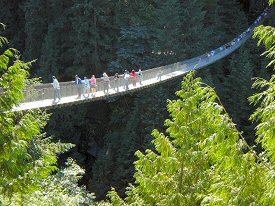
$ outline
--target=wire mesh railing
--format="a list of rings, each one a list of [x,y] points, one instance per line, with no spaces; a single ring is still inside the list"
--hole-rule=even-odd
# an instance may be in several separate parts
[[[221,59],[235,51],[237,49],[252,36],[254,28],[258,26],[263,20],[264,16],[266,16],[269,8],[266,8],[262,14],[253,22],[249,28],[231,41],[209,52],[194,58],[168,65],[142,71],[142,77],[137,71],[137,82],[139,82],[141,77],[143,81],[151,80],[155,78],[162,82],[161,77],[167,75],[172,74],[177,71],[188,72],[192,70],[201,68],[211,64]],[[39,101],[49,99],[53,99],[54,95],[54,90],[51,84],[45,84],[37,86],[28,89],[24,91],[25,97],[24,102],[28,102]],[[71,96],[78,95],[78,90],[77,85],[73,82],[60,82],[60,91],[62,97],[67,97]],[[118,88],[125,88],[126,82],[122,74],[119,79],[115,80],[113,76],[110,77],[109,86],[113,89]],[[97,78],[97,84],[96,91],[99,92],[104,90],[104,82],[101,78]],[[128,80],[130,84],[133,84],[132,79]],[[83,92],[84,86],[82,83],[82,94]]]

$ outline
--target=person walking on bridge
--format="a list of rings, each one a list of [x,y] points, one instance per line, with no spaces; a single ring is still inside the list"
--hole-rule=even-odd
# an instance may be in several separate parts
[[[141,69],[139,69],[138,73],[139,81],[140,85],[142,85],[143,78],[143,74]]]
[[[107,93],[108,95],[109,83],[110,81],[108,76],[105,71],[103,74],[102,80],[103,78],[103,80],[104,93]]]
[[[125,82],[124,88],[125,90],[129,90],[129,77],[130,79],[129,71],[125,70],[124,77],[124,84]]]
[[[92,75],[91,80],[90,79],[91,83],[92,97],[95,97],[96,89],[97,83],[96,85],[97,79],[96,81],[95,75]]]
[[[54,89],[54,103],[58,97],[59,101],[61,100],[60,87],[59,83],[55,76],[52,76],[53,82],[52,84]]]
[[[133,68],[131,76],[132,77],[133,85],[135,88],[136,86],[137,76],[135,71]]]
[[[119,92],[119,80],[120,78],[118,73],[115,73],[114,77],[114,81],[115,85],[114,86],[114,91],[115,89],[116,87],[116,92]]]
[[[88,77],[84,77],[84,88],[83,95],[86,99],[87,98],[90,96],[90,84],[88,79],[86,78]]]
[[[75,75],[75,83],[77,86],[78,97],[76,98],[81,98],[82,92],[82,80],[77,76],[79,75]]]
[[[163,71],[161,70],[159,70],[157,74],[157,80],[161,81],[161,78],[163,74]]]

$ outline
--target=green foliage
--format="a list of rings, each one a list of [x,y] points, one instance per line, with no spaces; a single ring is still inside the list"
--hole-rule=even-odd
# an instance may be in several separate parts
[[[62,153],[73,147],[73,144],[58,143],[51,142],[51,138],[47,138],[42,131],[49,119],[49,115],[40,111],[14,112],[13,108],[23,100],[24,96],[23,91],[30,81],[27,80],[29,67],[31,62],[26,63],[20,60],[20,53],[15,49],[6,49],[0,56],[0,72],[1,76],[0,81],[0,168],[0,205],[64,205],[63,203],[67,202],[71,205],[86,203],[90,204],[93,199],[92,195],[88,194],[84,188],[80,188],[77,184],[81,174],[83,174],[83,170],[70,159],[68,163],[68,167],[62,171],[58,171],[57,165],[57,154]],[[6,47],[8,42],[6,38],[0,37],[0,47]],[[53,172],[58,172],[54,175],[53,176]]]
[[[268,81],[261,78],[257,78],[252,88],[261,88],[260,92],[249,98],[251,103],[260,106],[251,117],[253,121],[261,121],[256,128],[257,142],[261,144],[264,150],[261,154],[257,155],[253,148],[249,147],[241,134],[237,129],[220,103],[220,100],[213,89],[201,82],[200,78],[194,79],[192,72],[183,79],[182,90],[176,93],[181,99],[169,101],[168,109],[172,118],[165,121],[169,138],[156,130],[153,131],[155,150],[146,150],[145,154],[139,151],[136,152],[138,159],[135,163],[135,185],[130,185],[125,200],[121,199],[113,189],[109,194],[110,202],[104,204],[121,205],[275,205],[274,184],[274,175],[275,146],[274,137],[274,95],[275,75]],[[260,43],[265,42],[267,56],[273,61],[274,43],[265,32],[265,28],[261,27],[256,30],[256,36],[260,36]],[[235,73],[233,64],[231,75]],[[229,76],[228,80],[234,81]]]
[[[41,38],[43,37],[47,29],[46,21],[47,17],[47,4],[45,1],[41,0],[26,0],[28,1],[24,1],[24,3],[22,6],[25,16],[24,15],[25,25],[24,29],[25,31],[25,38],[24,59],[38,59],[36,63],[32,67],[30,71],[31,74],[36,73],[38,73],[37,70],[46,70],[44,69],[46,68],[42,69],[37,66],[41,63],[40,55],[41,57],[42,50],[42,46],[43,42]],[[46,76],[41,74],[40,76]]]
[[[274,133],[273,124],[275,116],[274,103],[274,88],[275,76],[274,73],[269,81],[262,78],[256,78],[253,87],[256,88],[260,88],[262,91],[254,95],[250,98],[251,103],[255,105],[260,105],[251,117],[252,120],[256,121],[260,121],[259,125],[255,128],[258,136],[257,142],[261,144],[267,154],[268,158],[273,162],[275,161],[275,150]],[[267,66],[274,66],[275,60],[275,40],[274,36],[275,28],[268,26],[259,26],[255,31],[254,37],[258,37],[259,39],[258,45],[262,44],[266,47],[267,51],[262,54],[271,60]]]
[[[181,45],[180,38],[181,32],[180,27],[181,29],[181,24],[180,5],[178,0],[172,0],[166,1],[156,0],[156,5],[155,14],[156,20],[153,25],[154,29],[153,32],[154,36],[154,40],[151,44],[152,46],[152,50],[154,57],[155,64],[159,65],[163,65],[175,62],[181,57],[183,59],[185,56],[182,51],[183,45]]]
[[[260,105],[251,117],[251,119],[256,121],[261,120],[260,124],[256,127],[258,137],[257,142],[260,143],[267,153],[268,156],[274,163],[275,159],[275,152],[274,133],[273,124],[275,116],[274,105],[274,95],[273,95],[275,79],[275,75],[272,75],[271,79],[268,81],[264,79],[260,78],[256,78],[256,79],[253,85],[254,88],[259,88],[264,91],[261,92],[256,94],[251,97],[250,98],[251,103],[255,105],[260,103]]]
[[[148,27],[144,26],[135,26],[137,27],[123,28],[121,30],[121,35],[119,47],[117,52],[117,56],[118,60],[115,62],[111,62],[111,65],[109,66],[111,71],[116,71],[122,73],[126,69],[130,70],[133,69],[137,70],[139,67],[143,69],[149,68],[146,61],[149,55],[151,57],[149,43],[150,38],[152,38],[152,34],[150,34]]]
[[[28,205],[32,206],[55,205],[61,206],[66,205],[74,206],[75,205],[92,205],[94,198],[92,194],[88,193],[84,187],[78,187],[78,180],[81,179],[83,174],[84,174],[84,170],[79,167],[72,159],[68,159],[66,163],[66,168],[59,170],[56,174],[48,176],[44,178],[40,190],[36,190],[31,193],[24,194],[24,198],[19,199],[17,195],[11,197],[10,201],[14,205]]]
[[[253,90],[251,89],[252,83],[253,72],[254,70],[253,65],[250,61],[251,55],[249,52],[249,48],[240,48],[230,59],[230,65],[228,65],[228,70],[229,68],[228,74],[225,78],[224,82],[224,86],[220,95],[224,105],[239,130],[243,131],[245,135],[247,141],[252,145],[254,140],[254,134],[253,130],[255,128],[251,126],[251,122],[249,121],[249,117],[252,113],[253,108],[249,105],[249,102],[247,98],[253,94]]]
[[[214,46],[212,40],[214,35],[212,34],[210,25],[206,25],[204,21],[208,18],[207,16],[207,12],[205,9],[206,4],[201,0],[189,0],[185,1],[180,1],[180,5],[183,9],[180,11],[181,21],[180,28],[181,34],[178,40],[184,50],[180,51],[186,55],[179,56],[178,60],[191,58],[202,54],[207,51],[211,50]],[[208,41],[204,40],[208,39]]]
[[[116,101],[111,108],[112,113],[111,116],[112,118],[107,127],[108,128],[108,133],[104,135],[104,147],[93,167],[93,178],[90,185],[91,191],[98,191],[96,194],[97,198],[103,199],[108,190],[113,186],[120,195],[123,195],[129,182],[133,182],[134,167],[132,163],[136,160],[134,154],[138,149],[143,151],[144,150],[152,147],[151,141],[152,137],[151,133],[154,128],[163,128],[163,122],[168,113],[165,107],[166,103],[162,99],[174,98],[174,93],[180,83],[179,79],[169,82],[158,88],[152,88]],[[171,84],[174,86],[170,88]]]
[[[247,19],[252,20],[261,8],[245,14],[237,1],[207,0],[162,1],[152,0],[147,1],[89,0],[78,1],[54,0],[47,1],[37,0],[1,0],[0,5],[0,19],[7,23],[9,30],[5,31],[10,38],[13,45],[17,45],[24,50],[23,59],[38,59],[29,72],[34,76],[42,76],[45,83],[53,74],[59,77],[60,81],[69,80],[77,73],[81,76],[95,74],[100,74],[109,67],[113,66],[112,61],[120,70],[135,68],[137,63],[142,69],[150,68],[163,64],[167,64],[203,53],[224,43],[239,34],[247,25]],[[71,153],[78,162],[85,164],[89,175],[86,179],[91,188],[97,188],[99,193],[114,185],[120,196],[123,192],[126,185],[133,180],[132,176],[134,172],[132,163],[135,159],[133,154],[136,149],[144,150],[152,146],[149,142],[152,137],[151,132],[154,127],[164,132],[163,121],[168,116],[165,107],[165,99],[173,98],[175,88],[179,84],[170,82],[165,85],[141,92],[139,95],[117,101],[112,104],[104,104],[109,110],[95,116],[95,110],[101,111],[102,105],[78,106],[74,108],[62,109],[55,111],[47,130],[55,136],[54,140],[61,137],[66,141],[72,142],[78,145]],[[258,72],[257,67],[265,63],[255,56],[251,56],[249,52],[240,51],[237,55],[231,56],[224,61],[220,61],[210,68],[204,68],[204,80],[208,81],[216,90],[230,115],[239,128],[251,125],[247,120],[251,110],[247,104],[246,98],[250,93],[250,76]],[[91,157],[87,152],[89,145],[95,139],[102,147],[102,155],[98,158]],[[31,156],[45,154],[28,147],[27,151]],[[1,63],[8,58],[4,56],[0,62],[1,71],[9,67]],[[249,1],[253,7],[257,7],[259,1]],[[7,56],[12,52],[19,57],[16,50],[7,51]],[[40,143],[43,138],[39,133],[36,141]],[[261,70],[264,76],[268,76],[266,70]],[[267,17],[272,21],[271,14]],[[32,114],[37,118],[39,114]],[[53,163],[57,159],[52,157]],[[162,54],[154,51],[163,51]]]
[[[106,62],[110,62],[111,57],[113,57],[114,50],[112,45],[115,40],[114,38],[117,36],[117,32],[113,21],[114,21],[112,12],[111,8],[116,8],[116,1],[98,0],[94,0],[92,1],[76,1],[69,9],[69,14],[74,16],[70,19],[70,23],[72,27],[72,34],[70,38],[74,40],[68,44],[73,48],[69,52],[70,55],[73,55],[73,65],[81,75],[89,75],[100,72],[106,68]],[[68,72],[74,72],[73,70]]]
[[[135,163],[135,186],[131,185],[126,193],[127,197],[123,200],[119,198],[114,190],[109,193],[110,201],[108,204],[119,205],[235,205],[258,205],[262,203],[266,205],[274,202],[274,195],[269,196],[273,190],[272,183],[270,183],[271,174],[274,173],[273,167],[264,156],[257,156],[253,149],[249,148],[241,135],[221,105],[218,104],[220,101],[214,90],[210,87],[201,82],[200,78],[194,79],[192,72],[184,78],[182,85],[182,90],[176,93],[181,99],[169,101],[168,108],[172,119],[166,120],[165,124],[168,128],[169,138],[155,129],[152,134],[154,137],[153,143],[155,150],[146,149],[145,154],[139,151],[135,152],[138,159]],[[274,151],[273,146],[269,149]],[[245,153],[242,151],[249,150]]]
[[[185,100],[183,101],[178,100],[169,102],[168,108],[171,113],[173,121],[167,120],[166,125],[171,127],[167,130],[174,140],[172,142],[162,134],[156,131],[152,132],[155,139],[153,142],[157,151],[147,150],[145,155],[138,151],[136,154],[139,159],[135,164],[136,170],[135,177],[138,187],[131,187],[126,199],[130,204],[137,205],[154,205],[158,204],[165,205],[192,205],[196,204],[198,198],[196,192],[203,188],[209,187],[209,181],[201,181],[201,177],[206,175],[205,180],[211,178],[203,172],[203,168],[210,166],[203,157],[203,151],[198,151],[199,139],[194,139],[191,143],[190,138],[195,137],[192,135],[196,132],[196,137],[200,138],[200,126],[201,130],[206,119],[196,120],[200,111],[192,113],[189,111],[194,111],[193,106],[200,107],[200,105],[196,105],[195,101],[191,99],[201,98],[205,94],[211,92],[209,88],[204,91],[198,92],[192,86],[196,84],[191,84],[191,76],[182,87],[186,90],[178,91],[178,95]],[[210,115],[203,116],[208,119]],[[210,99],[214,97],[209,94]],[[210,125],[214,122],[208,121]],[[184,122],[186,126],[181,126]],[[207,107],[207,104],[203,106],[201,107]],[[204,108],[203,111],[209,111]],[[193,191],[189,190],[194,187]],[[200,167],[195,169],[196,166]]]
[[[274,64],[275,62],[274,57],[275,59],[274,45],[275,47],[275,39],[274,34],[273,36],[275,30],[274,27],[268,26],[264,26],[262,25],[255,29],[254,37],[258,37],[259,38],[258,45],[264,44],[266,46],[267,50],[267,51],[263,53],[267,58],[271,59],[270,63],[266,66],[270,66]]]
[[[144,16],[142,12],[142,2],[128,1],[123,8],[123,17],[128,15],[132,17],[121,20],[119,24],[122,28],[119,44],[117,48],[118,59],[121,64],[115,64],[111,66],[118,66],[120,70],[131,68],[135,66],[131,63],[143,60],[146,65],[157,65],[163,62],[167,63],[175,57],[168,58],[154,54],[148,55],[150,58],[146,60],[147,55],[143,55],[148,41],[149,45],[149,49],[166,46],[161,41],[168,42],[174,40],[179,42],[175,45],[167,43],[171,50],[180,51],[176,58],[180,60],[195,55],[203,53],[203,49],[208,48],[207,51],[233,38],[246,28],[247,24],[247,19],[239,4],[235,1],[226,2],[222,1],[206,1],[174,1],[156,4],[150,4],[146,8],[152,12]],[[121,191],[127,181],[132,181],[131,177],[125,177],[122,175],[129,175],[125,168],[132,170],[132,167],[126,166],[125,162],[131,163],[134,159],[130,154],[131,161],[128,161],[128,152],[133,144],[121,147],[126,142],[136,141],[135,136],[132,131],[138,130],[137,135],[140,143],[134,147],[142,150],[149,145],[144,142],[150,140],[150,131],[154,128],[158,128],[163,131],[162,121],[166,118],[167,114],[164,110],[163,99],[172,98],[174,92],[172,88],[178,86],[170,83],[151,91],[147,91],[141,94],[142,101],[138,101],[141,106],[140,115],[133,117],[136,103],[130,99],[126,99],[128,105],[125,105],[123,100],[116,102],[114,106],[110,105],[112,113],[109,123],[109,134],[104,136],[105,142],[102,153],[103,155],[98,158],[93,168],[93,180],[91,184],[95,184],[92,190],[98,190],[100,194],[105,188],[115,187],[119,195],[122,195]],[[247,98],[251,93],[251,77],[253,74],[254,63],[252,66],[250,51],[245,51],[247,48],[235,55],[222,62],[219,62],[210,69],[204,68],[207,78],[216,87],[227,110],[234,119],[238,126],[244,130],[245,134],[250,133],[246,137],[251,142],[253,142],[254,132],[248,119],[251,109],[248,104]],[[185,9],[175,10],[176,15],[170,18],[169,8],[164,5],[172,5],[176,4]],[[165,22],[169,22],[171,28],[177,30],[171,35],[166,34],[171,31],[161,29]],[[142,39],[141,36],[145,38],[148,31],[148,23],[150,26],[150,31],[154,32],[153,38]],[[132,118],[139,123],[128,124]],[[180,21],[177,25],[170,21],[177,22]],[[141,18],[141,13],[146,20]],[[152,20],[153,17],[159,21]],[[176,37],[177,31],[180,35]],[[232,6],[235,13],[232,12]],[[138,30],[135,28],[143,28]]]
[[[24,29],[25,19],[22,17],[24,17],[24,13],[22,9],[21,10],[21,6],[25,0],[1,0],[0,3],[0,22],[4,23],[9,29],[6,30],[1,32],[2,34],[10,40],[10,45],[13,47],[19,48],[21,50],[25,49],[24,48],[24,36],[25,38]]]

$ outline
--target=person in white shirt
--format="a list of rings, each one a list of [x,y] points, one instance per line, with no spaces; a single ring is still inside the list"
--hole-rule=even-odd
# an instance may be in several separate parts
[[[109,85],[110,81],[108,76],[104,71],[103,76],[102,78],[103,80],[104,93],[106,94],[107,93],[108,95]]]
[[[125,82],[124,88],[125,90],[129,90],[129,82],[130,76],[128,71],[126,70],[125,69],[124,78],[124,84]]]
[[[138,77],[140,85],[142,85],[143,78],[143,74],[141,70],[142,69],[139,69],[138,74],[139,79]]]
[[[59,83],[55,76],[52,76],[53,82],[52,84],[54,89],[54,103],[58,97],[59,101],[61,100],[60,87]]]

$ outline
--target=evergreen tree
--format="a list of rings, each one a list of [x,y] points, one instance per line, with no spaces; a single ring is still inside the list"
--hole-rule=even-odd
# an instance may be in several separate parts
[[[222,61],[218,62],[219,66],[215,67],[215,77],[217,86],[217,91],[231,117],[237,125],[237,128],[244,132],[247,136],[247,141],[253,142],[254,134],[251,122],[248,120],[253,108],[250,107],[247,99],[252,93],[251,85],[252,85],[251,79],[253,76],[254,67],[249,60],[253,58],[250,52],[252,45],[249,46],[245,45],[235,53]],[[221,21],[218,28],[222,31],[228,31],[222,37],[221,41],[227,42],[237,36],[249,26],[245,14],[240,5],[237,1],[221,1],[218,5],[218,11]],[[229,7],[234,8],[234,12],[230,11]]]
[[[219,15],[218,12],[219,11],[218,0],[202,0],[203,7],[205,10],[205,17],[203,22],[207,29],[210,34],[208,41],[211,41],[211,48],[208,49],[211,49],[216,48],[225,43],[220,40],[225,31],[223,30],[219,30],[218,28],[221,23],[221,20]]]
[[[233,56],[230,62],[230,74],[226,78],[224,84],[224,92],[220,95],[228,112],[233,119],[236,124],[238,129],[245,132],[247,137],[247,141],[253,141],[253,130],[250,120],[249,122],[249,117],[252,113],[252,108],[249,106],[248,97],[252,95],[253,92],[251,88],[252,84],[253,71],[253,67],[249,60],[251,57],[247,51],[250,50],[246,47],[236,52]],[[248,133],[251,133],[249,138]]]
[[[56,26],[52,24],[51,23],[48,27],[48,31],[43,44],[41,58],[41,62],[40,67],[37,72],[38,75],[42,77],[44,81],[50,80],[50,77],[54,75],[58,76],[60,79],[64,79],[64,72],[62,76],[62,72],[61,71],[63,70],[64,66],[62,66],[60,58],[61,58],[61,54],[60,45],[59,47],[60,42],[58,38],[59,28]]]
[[[68,14],[67,8],[71,8],[67,5],[69,1],[61,0],[57,1],[51,0],[48,4],[48,9],[49,11],[47,17],[47,21],[48,27],[47,32],[43,40],[42,51],[40,58],[40,67],[37,72],[38,76],[40,76],[45,80],[50,80],[51,76],[54,75],[58,76],[60,80],[65,79],[69,75],[67,71],[67,67],[71,66],[72,64],[73,55],[69,55],[68,51],[70,47],[67,45],[68,37],[70,33],[70,26],[69,21],[66,15]]]
[[[275,204],[274,187],[274,150],[274,110],[274,74],[269,81],[258,77],[253,86],[263,89],[260,93],[253,95],[249,100],[254,104],[260,105],[250,120],[261,121],[256,128],[258,137],[257,142],[262,144],[265,151],[258,156],[246,143],[243,137],[237,130],[222,106],[216,104],[220,101],[214,90],[207,86],[204,86],[200,79],[193,79],[189,73],[182,84],[182,90],[177,93],[181,99],[170,102],[168,106],[172,119],[165,122],[168,127],[169,138],[155,130],[153,133],[155,138],[154,143],[156,151],[148,150],[143,155],[139,150],[136,154],[139,159],[136,163],[135,186],[131,185],[124,201],[113,191],[108,194],[112,202],[101,204],[106,205],[193,205],[201,204],[206,205],[271,205]],[[270,38],[274,32],[274,28],[261,26],[256,30],[256,34],[267,48],[266,54],[271,60],[270,65],[274,64],[274,40]],[[243,153],[244,148],[249,151]]]
[[[185,57],[180,57],[179,61],[184,59],[182,58],[187,58],[187,59],[195,57],[200,55],[214,47],[213,46],[211,40],[210,42],[211,37],[211,33],[209,29],[209,25],[205,25],[206,11],[204,7],[203,1],[193,0],[187,0],[183,1],[182,0],[180,5],[182,9],[181,14],[182,21],[181,22],[181,30],[180,45],[182,45],[184,49]]]
[[[172,84],[175,91],[178,81],[173,81],[177,83],[173,83],[169,82],[165,85],[136,94],[134,97],[118,100],[112,108],[111,120],[108,126],[111,130],[104,137],[104,146],[102,151],[93,168],[93,178],[90,185],[91,190],[96,192],[97,198],[102,199],[105,197],[107,191],[112,187],[116,187],[120,195],[123,195],[126,187],[128,183],[133,182],[133,178],[134,168],[132,164],[135,160],[134,152],[139,149],[142,150],[151,147],[150,140],[152,139],[151,132],[153,128],[163,128],[162,123],[168,115],[165,106],[165,101],[162,99],[174,98],[174,92],[167,86]]]
[[[24,97],[23,91],[27,86],[28,69],[32,62],[26,63],[19,59],[20,53],[15,49],[5,49],[0,56],[0,91],[0,105],[1,109],[0,114],[0,202],[1,205],[64,205],[65,202],[67,205],[86,204],[91,204],[93,201],[93,196],[87,192],[84,188],[78,186],[77,183],[84,171],[71,160],[68,161],[68,167],[61,171],[58,171],[57,165],[57,154],[65,152],[73,146],[72,144],[52,143],[50,137],[46,137],[42,130],[45,126],[49,116],[41,111],[35,111],[17,112],[13,111],[14,107],[18,105]],[[6,38],[0,36],[0,48],[8,47]],[[54,176],[51,174],[57,172]]]
[[[126,154],[128,150],[135,151],[130,149],[124,151],[119,145],[124,144],[117,141],[119,137],[123,138],[122,142],[132,140],[133,136],[132,132],[133,128],[129,131],[123,128],[123,133],[119,128],[116,121],[116,129],[106,136],[106,145],[103,150],[102,154],[96,162],[93,171],[94,175],[92,183],[96,191],[103,191],[107,189],[112,185],[116,185],[118,188],[119,194],[122,194],[125,183],[133,180],[129,177],[122,183],[117,183],[124,179],[120,174],[124,174],[120,168],[124,168],[123,163],[123,159],[127,159],[128,163],[135,161],[133,157],[130,162]],[[142,95],[142,101],[137,100],[139,105],[143,105],[141,112],[140,110],[141,116],[135,116],[134,119],[142,118],[142,121],[139,121],[139,128],[146,128],[146,132],[143,132],[139,129],[139,135],[145,136],[149,138],[151,137],[150,132],[154,127],[162,128],[161,123],[166,118],[165,105],[161,103],[161,99],[167,99],[173,95],[178,85],[176,80],[171,86],[171,82],[170,82],[163,86],[159,86],[155,89],[147,91]],[[195,23],[190,25],[189,28],[184,28],[181,23],[179,26],[180,32],[185,36],[191,37],[193,31],[203,30],[204,25],[196,21],[203,19],[204,12],[201,4],[195,9],[195,4],[188,0],[188,9],[194,9],[197,13],[198,14],[192,13],[187,9],[180,13],[182,16],[186,14],[186,19],[183,24],[189,25],[187,21],[191,21]],[[136,30],[130,32],[125,29],[125,34],[119,45],[120,47],[125,41],[125,45],[123,48],[124,54],[123,52],[124,57],[128,57],[133,59],[132,56],[138,60],[139,58],[136,53],[132,54],[131,51],[135,52],[140,44],[139,38],[137,38],[138,35],[143,34],[146,28],[140,32]],[[192,54],[199,53],[199,39],[206,38],[207,34],[202,35],[198,35],[196,40],[194,33],[191,41],[188,41],[188,37],[185,37],[185,41],[181,40],[187,45],[184,49],[187,53]],[[122,114],[113,113],[112,115],[116,119],[132,119],[133,114],[131,109],[129,109],[129,116],[125,117],[125,108],[120,102],[119,104],[120,110],[123,109]],[[132,24],[142,22],[137,16],[141,13],[138,6],[135,6],[137,15],[133,17]],[[139,146],[135,146],[134,148],[144,148],[147,139],[140,141]],[[130,2],[124,11],[127,15],[127,11],[132,9]],[[151,19],[148,16],[148,23]],[[146,24],[145,19],[142,23]],[[128,102],[130,106],[133,103]],[[182,6],[185,4],[180,4],[178,5]],[[122,58],[118,54],[118,58]],[[128,125],[128,121],[124,123]],[[114,175],[118,171],[118,175]],[[109,126],[112,128],[115,126]],[[121,149],[123,152],[119,152]]]
[[[156,66],[162,65],[166,65],[168,64],[178,62],[179,58],[184,59],[186,57],[184,52],[182,52],[183,45],[181,45],[181,29],[180,31],[182,19],[180,14],[181,14],[180,10],[181,8],[178,0],[172,0],[166,1],[156,0],[156,20],[153,25],[153,29],[154,39],[151,43],[153,51],[153,55],[154,55],[152,60]]]
[[[121,30],[121,34],[118,51],[117,52],[117,56],[118,60],[110,63],[109,70],[112,71],[120,72],[121,73],[126,69],[131,71],[133,69],[137,70],[139,68],[145,69],[149,67],[148,66],[147,61],[146,61],[151,54],[150,52],[150,48],[148,44],[148,39],[150,39],[150,32],[149,32],[147,27],[139,26],[133,26],[135,27],[126,28]]]
[[[244,13],[241,9],[240,4],[236,1],[218,1],[220,0],[210,2],[205,0],[205,3],[210,3],[206,7],[208,12],[206,14],[206,23],[210,28],[212,37],[213,45],[212,48],[216,48],[227,43],[237,36],[241,34],[248,26],[247,20]],[[231,59],[231,56],[217,62],[201,72],[202,75],[205,76],[205,80],[212,86],[217,87],[217,92],[222,98],[225,89],[224,86],[225,77],[230,74],[230,69],[229,67]],[[226,102],[227,100],[222,99]]]
[[[216,29],[217,29],[223,32],[223,34],[220,38],[220,44],[223,44],[230,41],[235,37],[243,32],[248,26],[247,20],[244,11],[243,11],[239,2],[235,0],[231,1],[225,1],[219,0],[217,10],[218,10],[218,14],[221,20]],[[234,12],[231,11],[233,10]]]
[[[23,17],[24,13],[22,9],[22,4],[23,4],[25,0],[1,0],[0,3],[0,22],[5,24],[9,29],[2,31],[2,34],[7,37],[10,41],[10,45],[13,47],[20,48],[18,49],[23,50],[25,45],[24,43],[25,35],[24,30],[24,26],[25,22]]]
[[[105,135],[105,146],[108,148],[104,148],[99,159],[96,163],[93,169],[93,178],[92,185],[95,190],[100,192],[99,197],[102,198],[102,195],[106,193],[110,188],[111,185],[120,189],[120,194],[124,194],[124,190],[129,182],[132,182],[133,171],[132,164],[134,160],[134,153],[140,146],[140,137],[137,133],[140,119],[137,118],[140,110],[140,105],[135,105],[131,107],[131,114],[128,120],[124,117],[124,122],[119,124],[125,129],[121,129],[116,131],[109,132],[109,134]],[[113,121],[117,121],[117,119]]]
[[[128,1],[119,5],[119,9],[120,11],[117,16],[117,23],[120,30],[120,35],[116,50],[117,50],[116,55],[117,60],[111,62],[109,66],[109,71],[117,71],[121,72],[128,68],[128,70],[141,68],[144,69],[151,68],[152,65],[150,61],[150,57],[152,56],[152,49],[150,45],[150,41],[152,41],[152,31],[151,26],[153,22],[155,9],[153,5],[153,1]],[[125,19],[125,15],[129,16],[131,18]]]
[[[73,58],[73,68],[77,69],[80,75],[91,74],[89,75],[102,73],[106,67],[106,64],[108,64],[113,56],[114,50],[112,47],[115,41],[117,34],[115,22],[115,18],[112,17],[114,12],[110,9],[115,6],[115,2],[97,0],[91,1],[86,1],[80,2],[76,1],[72,7],[71,6],[70,12],[73,17],[71,20],[73,33],[72,32],[72,37],[73,41],[71,42]]]
[[[40,0],[28,0],[24,3],[23,8],[25,15],[25,33],[26,37],[25,40],[25,44],[24,59],[30,60],[31,59],[37,59],[37,63],[31,68],[31,75],[36,76],[37,76],[37,71],[39,68],[40,58],[42,51],[42,46],[44,37],[47,31],[47,11],[48,13],[47,5],[46,1]],[[45,76],[45,74],[41,74],[39,75]]]
[[[262,164],[256,164],[255,152],[251,150],[244,155],[243,150],[248,147],[221,105],[216,103],[220,101],[213,89],[203,84],[200,79],[193,79],[192,74],[188,74],[182,84],[182,90],[177,93],[180,99],[169,102],[168,109],[171,114],[171,120],[166,120],[167,131],[169,138],[157,131],[153,131],[155,151],[147,149],[144,155],[139,151],[136,152],[138,159],[135,163],[135,186],[131,185],[124,201],[118,197],[115,192],[109,193],[113,205],[197,205],[201,204],[210,205],[223,205],[234,204],[241,205],[258,204],[261,200],[261,194],[265,189],[266,175],[263,181],[260,176],[268,173],[269,168]]]

